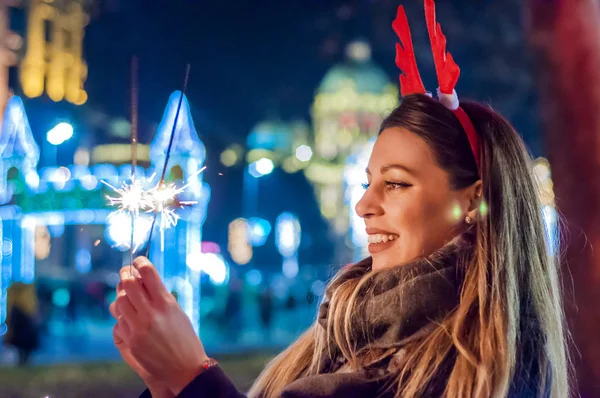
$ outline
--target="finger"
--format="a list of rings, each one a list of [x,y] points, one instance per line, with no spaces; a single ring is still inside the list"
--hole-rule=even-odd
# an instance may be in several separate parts
[[[112,302],[109,307],[109,311],[112,316],[113,316],[117,321],[120,315],[119,311],[118,311],[116,306],[116,302]]]
[[[113,338],[115,338],[116,345],[118,341],[127,344],[130,340],[131,334],[132,332],[128,322],[122,316],[113,329]]]
[[[116,312],[118,312],[120,316],[116,320],[124,319],[129,322],[133,322],[137,321],[138,313],[127,295],[120,295],[115,301],[116,305],[115,306]]]
[[[126,265],[122,267],[119,272],[120,280],[121,282],[125,280],[133,278],[132,272],[135,268],[129,265]]]
[[[151,310],[150,300],[147,292],[143,285],[136,279],[128,279],[122,282],[124,291],[128,300],[132,304],[136,311],[136,312],[141,314],[141,316],[146,317]]]
[[[118,323],[113,327],[113,340],[116,345],[123,344],[124,342],[124,340],[122,336],[121,337],[122,330],[121,332],[122,326],[122,325]]]
[[[167,291],[156,269],[150,261],[145,257],[140,256],[134,260],[133,264],[139,273],[151,300],[159,300],[162,298],[166,297]]]

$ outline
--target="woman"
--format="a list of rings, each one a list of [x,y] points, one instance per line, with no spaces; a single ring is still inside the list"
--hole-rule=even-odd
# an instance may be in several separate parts
[[[445,50],[445,39],[435,21],[433,0],[425,0],[426,15],[440,87],[437,101],[426,94],[417,72],[405,13],[401,7],[393,26],[402,41],[396,61],[404,73],[401,77],[403,101],[384,121],[368,164],[366,190],[355,211],[365,220],[371,257],[339,272],[330,283],[317,320],[296,342],[270,362],[248,394],[252,397],[346,397],[373,396],[396,397],[568,397],[568,365],[557,263],[549,254],[530,159],[518,134],[505,119],[488,107],[472,102],[458,102],[454,89],[459,69]],[[242,397],[215,362],[207,356],[189,321],[163,286],[153,266],[144,258],[137,258],[133,277],[124,267],[118,297],[110,310],[119,321],[115,329],[115,341],[125,359],[144,380],[152,397]]]

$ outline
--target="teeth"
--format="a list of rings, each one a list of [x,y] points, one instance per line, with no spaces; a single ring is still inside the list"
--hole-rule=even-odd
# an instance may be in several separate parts
[[[399,236],[390,234],[391,235],[381,234],[372,234],[368,236],[368,243],[386,243],[386,242],[395,240],[395,239]]]

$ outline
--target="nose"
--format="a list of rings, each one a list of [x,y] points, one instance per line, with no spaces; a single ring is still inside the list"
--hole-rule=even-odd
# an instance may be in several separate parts
[[[383,214],[383,209],[381,205],[381,198],[377,194],[375,189],[371,185],[364,193],[361,199],[356,203],[355,210],[358,216],[364,219],[368,219],[374,216],[379,216]]]

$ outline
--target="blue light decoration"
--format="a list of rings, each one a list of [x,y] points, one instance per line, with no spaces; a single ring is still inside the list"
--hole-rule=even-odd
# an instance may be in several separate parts
[[[62,122],[57,124],[57,125],[47,132],[46,138],[48,142],[52,145],[56,146],[60,145],[68,140],[72,137],[74,132],[73,128],[71,124],[64,122]]]
[[[251,286],[258,286],[262,283],[263,279],[262,273],[258,270],[257,269],[253,269],[249,271],[248,271],[245,276],[246,282]]]
[[[299,270],[298,261],[298,250],[301,238],[301,229],[299,220],[296,216],[288,212],[284,212],[277,217],[276,224],[276,246],[283,259],[282,271],[285,276],[289,278],[293,278],[297,275]]]
[[[274,164],[272,160],[267,158],[261,158],[256,161],[251,163],[248,167],[248,171],[251,176],[255,178],[259,178],[269,174],[274,170]]]
[[[201,290],[199,272],[188,265],[187,259],[188,253],[202,253],[202,230],[210,197],[210,186],[203,181],[203,174],[198,172],[204,165],[206,154],[205,148],[199,137],[194,125],[187,97],[183,96],[168,167],[166,181],[181,179],[189,186],[178,198],[182,201],[194,201],[198,203],[181,211],[181,219],[176,227],[166,230],[164,235],[165,243],[164,250],[160,250],[160,241],[152,242],[150,256],[166,283],[173,278],[182,278],[191,288],[182,291],[178,300],[190,304],[183,306],[195,329],[199,331],[200,301]],[[161,122],[150,148],[151,169],[158,172],[162,169],[166,160],[166,154],[181,92],[176,90],[170,96]],[[160,239],[160,234],[154,234],[154,239]]]
[[[266,220],[261,218],[256,217],[252,217],[247,220],[248,226],[248,235],[250,243],[255,247],[259,247],[264,245],[271,231],[271,227],[270,223]]]
[[[91,254],[89,249],[79,249],[76,253],[76,267],[77,271],[83,274],[88,273],[91,269]]]
[[[8,182],[8,172],[11,168],[15,168],[22,176],[27,175],[28,172],[34,171],[38,164],[40,152],[39,148],[34,139],[24,107],[22,99],[17,96],[12,96],[8,101],[2,125],[0,140],[0,204],[5,204],[11,200],[13,193],[13,189]]]
[[[370,138],[367,143],[359,147],[352,155],[348,157],[344,170],[344,196],[345,202],[348,206],[350,225],[349,231],[350,235],[350,240],[353,246],[353,261],[356,262],[368,256],[368,238],[365,225],[364,220],[358,216],[355,210],[355,206],[365,193],[362,184],[366,182],[366,175],[365,170],[372,152],[376,138]]]
[[[0,250],[0,335],[5,334],[7,328],[5,324],[7,316],[7,290],[9,281],[4,276],[4,258],[3,251]],[[0,242],[4,241],[3,240],[3,221],[0,217]]]
[[[52,301],[54,305],[64,308],[68,305],[71,299],[71,296],[69,291],[65,288],[58,288],[53,292],[52,297]]]
[[[199,332],[200,318],[200,303],[201,297],[200,284],[202,272],[208,275],[211,282],[216,285],[221,285],[227,283],[229,276],[229,266],[220,254],[212,253],[204,253],[197,251],[188,253],[185,257],[187,268],[187,272],[184,280],[186,284],[189,284],[190,289],[178,291],[179,299],[183,309],[190,318],[197,333]]]
[[[47,227],[54,237],[62,235],[61,239],[67,239],[62,233],[66,225],[106,225],[105,239],[119,250],[123,250],[124,241],[129,242],[131,230],[130,220],[107,219],[112,210],[104,197],[110,190],[100,180],[117,186],[131,178],[131,165],[117,167],[111,164],[97,164],[91,167],[83,165],[69,165],[65,167],[51,167],[38,170],[39,149],[33,137],[21,98],[13,96],[8,103],[0,137],[0,246],[5,250],[0,250],[0,331],[5,329],[7,289],[12,282],[19,281],[29,284],[35,280],[36,268],[36,228]],[[196,201],[196,205],[179,211],[180,222],[166,233],[164,253],[157,242],[153,242],[150,255],[166,284],[178,286],[180,302],[197,330],[199,329],[200,299],[200,277],[193,267],[188,267],[186,260],[187,253],[201,253],[202,226],[206,218],[207,205],[210,198],[210,188],[198,173],[205,161],[205,149],[195,129],[187,101],[184,97],[171,154],[169,182],[185,181],[189,186],[178,198],[183,201]],[[136,178],[148,179],[162,167],[180,93],[175,91],[170,97],[163,118],[151,147],[151,167],[147,169],[139,167],[135,170]],[[73,272],[88,273],[93,267],[90,251],[93,243],[86,228],[79,228],[73,253],[75,267]],[[146,244],[149,218],[140,216],[135,227],[135,241],[141,245]],[[205,271],[214,284],[223,281],[223,267],[213,265]],[[19,173],[14,182],[8,175],[13,168]],[[129,255],[123,255],[123,265],[129,261]],[[59,138],[63,139],[68,131],[64,128]]]

